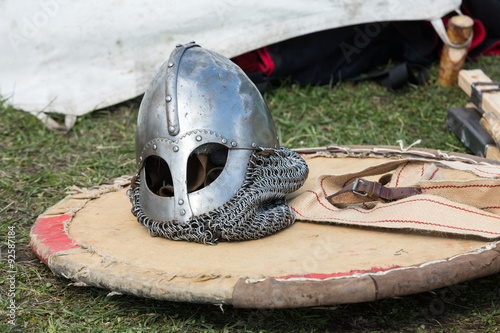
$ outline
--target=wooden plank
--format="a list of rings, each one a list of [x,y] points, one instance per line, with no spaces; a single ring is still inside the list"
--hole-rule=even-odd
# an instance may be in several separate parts
[[[473,82],[490,82],[492,81],[482,70],[478,69],[474,69],[472,70],[462,70],[459,72],[458,83],[461,89],[469,96],[471,96],[471,92],[472,90],[471,86]]]
[[[494,146],[488,146],[486,149],[486,158],[495,160],[500,161],[500,150],[498,147]]]
[[[469,96],[471,96],[471,87],[472,83],[479,82],[493,82],[483,71],[479,69],[474,70],[461,70],[459,73],[459,77],[458,82],[461,89]],[[500,116],[500,92],[492,92],[490,93],[484,93],[482,96],[482,102],[480,108],[485,112],[493,112]],[[491,86],[477,86],[476,89],[478,90],[491,89]]]
[[[498,121],[500,117],[500,92],[482,93],[482,101],[479,107],[484,113],[481,120],[481,124],[493,138],[497,146],[487,146],[485,153],[487,158],[500,161],[499,137],[500,137],[499,131],[500,125]],[[479,82],[493,82],[481,69],[475,69],[473,70],[462,70],[459,72],[458,83],[461,89],[470,97],[472,93],[472,83]],[[492,89],[492,87],[487,85],[477,85],[476,90]]]

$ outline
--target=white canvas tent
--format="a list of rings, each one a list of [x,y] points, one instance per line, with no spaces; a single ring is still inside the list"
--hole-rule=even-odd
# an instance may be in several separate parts
[[[436,20],[459,7],[461,0],[277,0],[271,1],[245,0],[223,0],[211,1],[189,0],[178,1],[134,0],[109,1],[57,0],[0,0],[0,95],[15,107],[32,113],[47,121],[46,112],[66,114],[66,127],[70,129],[77,116],[124,101],[142,94],[150,81],[175,45],[193,40],[205,47],[231,57],[277,42],[313,32],[354,24],[395,20]]]

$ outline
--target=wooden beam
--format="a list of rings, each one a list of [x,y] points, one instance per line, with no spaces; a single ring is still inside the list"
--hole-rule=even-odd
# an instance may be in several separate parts
[[[500,91],[496,92],[486,92],[482,94],[482,96],[480,105],[476,105],[474,106],[484,112],[481,124],[492,137],[497,145],[498,146],[488,146],[486,149],[486,158],[492,159],[500,161],[500,151],[498,147],[500,146],[500,121],[497,120],[500,119]],[[476,69],[474,70],[460,70],[458,78],[458,83],[460,87],[468,96],[472,96],[472,84],[479,82],[493,82],[481,69]],[[482,90],[495,88],[489,85],[477,85],[476,90],[480,91]]]
[[[459,72],[458,83],[460,87],[467,95],[471,96],[472,91],[471,87],[472,83],[483,82],[493,82],[483,71],[479,69],[474,70],[462,70]],[[500,91],[495,92],[482,93],[482,100],[481,105],[477,105],[482,111],[487,112],[493,112],[500,116]],[[476,88],[478,91],[491,89],[495,87],[487,85],[478,85]]]

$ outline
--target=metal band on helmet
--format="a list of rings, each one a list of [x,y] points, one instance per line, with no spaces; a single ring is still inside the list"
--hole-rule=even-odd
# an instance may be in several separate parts
[[[193,130],[206,130],[216,132],[226,139],[223,143],[235,148],[254,149],[258,147],[278,148],[279,144],[272,117],[268,108],[260,93],[242,70],[228,59],[212,51],[203,48],[192,42],[185,45],[178,45],[164,64],[145,93],[139,113],[136,140],[136,157],[140,169],[142,148],[150,141],[159,137],[176,140]]]
[[[193,42],[175,48],[169,59],[161,68],[144,95],[139,111],[136,137],[137,179],[132,198],[133,210],[140,222],[148,227],[152,233],[173,239],[187,239],[207,243],[214,243],[214,237],[192,237],[188,235],[200,234],[200,228],[213,233],[215,221],[206,218],[223,207],[228,209],[228,202],[234,202],[243,187],[252,188],[248,184],[250,166],[257,152],[268,151],[271,156],[293,156],[284,147],[280,149],[272,117],[259,91],[240,68],[228,59],[212,51],[206,50]],[[293,178],[294,186],[277,186],[278,196],[282,206],[284,196],[302,184],[307,174],[306,162],[297,164],[300,170]],[[244,221],[224,221],[251,226],[252,216]],[[268,177],[282,176],[265,171]],[[262,204],[270,208],[270,203],[266,198]],[[200,226],[200,218],[208,225]],[[260,169],[252,165],[252,172]],[[279,226],[288,225],[280,221]],[[180,227],[183,231],[177,230],[174,226]],[[168,229],[172,232],[160,232]]]

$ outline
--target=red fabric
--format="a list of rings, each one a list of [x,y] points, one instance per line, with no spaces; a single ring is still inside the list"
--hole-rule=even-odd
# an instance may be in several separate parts
[[[499,55],[500,53],[500,41],[496,41],[481,54],[486,55]]]
[[[471,50],[480,45],[487,37],[487,33],[485,28],[481,21],[474,19],[474,25],[473,29],[474,35],[473,40],[468,50]],[[500,40],[495,42],[490,45],[478,55],[470,58],[474,60],[484,55],[496,55],[500,54]]]
[[[486,36],[486,31],[481,21],[474,19],[473,34],[473,39],[469,49],[470,50],[476,47],[483,42]]]
[[[247,73],[251,73],[260,72],[267,76],[271,75],[275,68],[275,65],[267,49],[267,47],[263,47],[255,51],[252,51],[236,57],[232,59],[243,71]]]
[[[259,70],[265,75],[267,76],[271,75],[274,70],[275,66],[273,61],[266,47],[257,50],[258,55],[259,54],[261,62],[258,63]]]
[[[252,51],[233,58],[232,61],[236,63],[243,71],[247,73],[252,72],[256,72],[258,71],[257,60],[257,56],[258,56],[256,52]]]

